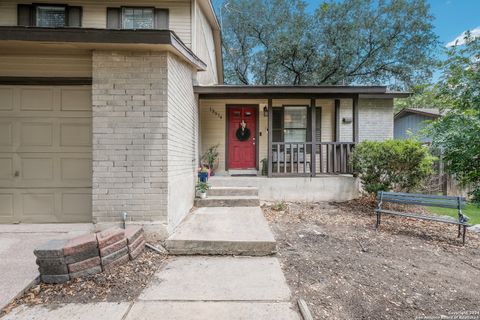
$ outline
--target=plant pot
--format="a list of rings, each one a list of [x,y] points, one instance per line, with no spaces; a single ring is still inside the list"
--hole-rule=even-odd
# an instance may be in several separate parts
[[[205,199],[207,195],[207,193],[205,192],[201,193],[203,192],[200,192],[199,195],[201,199]]]
[[[200,182],[207,182],[208,180],[208,176],[209,176],[208,172],[201,172],[198,174]]]

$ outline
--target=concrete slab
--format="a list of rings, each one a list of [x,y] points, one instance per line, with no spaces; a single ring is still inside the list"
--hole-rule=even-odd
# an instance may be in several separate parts
[[[5,316],[2,320],[75,320],[90,320],[94,319],[117,320],[122,320],[129,309],[131,303],[93,303],[91,304],[66,304],[60,305],[36,306],[28,307],[24,305],[15,309],[9,314]]]
[[[22,293],[25,288],[33,283],[39,274],[35,261],[36,257],[34,256],[33,251],[36,247],[49,240],[54,239],[67,239],[93,230],[93,224],[32,224],[10,225],[5,224],[0,226],[0,257],[0,272],[1,276],[0,287],[0,310],[4,307],[13,299],[18,295]]]
[[[169,251],[174,254],[219,254],[252,255],[268,255],[276,252],[276,243],[273,235],[263,215],[262,210],[258,207],[213,207],[211,208],[200,208],[194,211],[177,229],[166,241],[166,246]]]
[[[206,301],[289,301],[290,291],[287,285],[278,260],[272,257],[216,257],[194,256],[174,257],[164,268],[156,273],[154,279],[140,296],[139,300],[155,300]]]
[[[211,196],[258,196],[258,188],[254,187],[213,187],[208,190],[208,195]]]
[[[168,315],[168,320],[248,320],[252,319],[259,320],[299,320],[298,314],[290,308],[290,303],[242,302],[170,302],[145,301],[135,303],[125,320],[153,320],[160,319],[161,315]]]
[[[246,207],[252,207],[259,206],[260,202],[258,196],[244,196],[240,195],[234,196],[229,195],[225,196],[211,196],[207,194],[207,198],[202,199],[196,198],[194,201],[194,205],[197,207],[241,207],[239,206]]]

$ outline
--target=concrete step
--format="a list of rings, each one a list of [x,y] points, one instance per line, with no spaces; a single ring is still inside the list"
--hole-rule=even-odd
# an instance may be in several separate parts
[[[207,198],[204,199],[196,198],[194,204],[197,207],[253,207],[260,206],[260,202],[258,196],[208,196],[207,192]]]
[[[258,188],[254,187],[213,187],[208,190],[208,195],[211,196],[258,196]]]
[[[260,208],[258,207],[210,207],[208,208],[200,208],[194,211],[176,230],[166,241],[166,248],[171,254],[188,255],[202,254],[207,255],[270,255],[276,252],[276,242]]]

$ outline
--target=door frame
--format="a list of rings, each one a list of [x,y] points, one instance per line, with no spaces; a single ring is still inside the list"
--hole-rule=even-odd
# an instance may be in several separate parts
[[[230,114],[229,110],[232,108],[239,108],[244,107],[255,108],[256,121],[255,144],[255,168],[258,172],[259,168],[259,104],[226,104],[225,108],[226,112],[225,139],[225,171],[229,171],[229,138],[230,118]]]

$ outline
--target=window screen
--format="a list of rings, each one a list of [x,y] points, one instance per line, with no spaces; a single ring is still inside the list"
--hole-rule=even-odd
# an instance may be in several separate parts
[[[307,107],[294,107],[284,106],[284,142],[306,142],[307,134]]]
[[[36,6],[36,25],[40,27],[64,27],[66,24],[65,11],[65,7],[57,6]]]
[[[154,29],[154,8],[123,8],[123,29]]]

